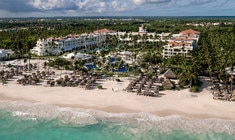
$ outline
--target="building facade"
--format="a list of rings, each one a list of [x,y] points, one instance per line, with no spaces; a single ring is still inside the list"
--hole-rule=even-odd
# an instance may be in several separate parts
[[[14,53],[11,49],[0,49],[0,60],[4,59],[6,59],[4,58],[9,59],[9,57],[13,57]]]
[[[135,41],[139,43],[142,42],[146,41],[151,42],[157,42],[161,41],[163,42],[167,42],[171,33],[158,33],[160,34],[153,32],[149,32],[147,31],[147,27],[146,27],[143,25],[141,25],[138,32],[117,32],[116,34],[119,40],[122,41],[132,41],[137,40]]]
[[[88,33],[80,34],[68,35],[63,37],[55,38],[53,37],[45,39],[39,39],[36,44],[36,46],[32,49],[29,51],[33,54],[35,54],[39,56],[54,55],[58,55],[65,51],[70,51],[76,49],[84,49],[88,46],[94,45],[98,45],[97,46],[105,41],[107,33],[108,35],[110,31],[111,30],[105,29],[101,29],[103,30],[99,30],[92,32],[94,33],[86,34]]]
[[[179,55],[185,56],[186,57],[190,57],[190,54],[188,54],[198,46],[199,36],[200,38],[200,32],[193,30],[189,29],[191,30],[186,30],[181,32],[178,34],[173,34],[172,37],[168,42],[168,44],[163,46],[164,49],[163,50],[162,54],[164,58],[168,58],[172,56]]]

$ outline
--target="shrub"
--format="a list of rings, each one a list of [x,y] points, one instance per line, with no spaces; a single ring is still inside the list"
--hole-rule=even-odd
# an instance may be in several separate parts
[[[14,66],[12,64],[8,64],[7,67],[10,68]]]
[[[159,90],[162,91],[166,89],[162,86],[161,85]]]
[[[97,86],[98,89],[102,89],[103,87],[100,85]]]
[[[118,76],[121,77],[129,77],[131,75],[127,73],[118,73]]]
[[[58,85],[61,85],[62,81],[61,79],[57,79],[56,82]]]
[[[121,80],[119,79],[114,79],[118,82],[121,82]]]
[[[193,86],[190,88],[190,92],[198,92],[199,90],[199,86]]]
[[[179,83],[178,83],[180,87],[183,87],[188,85],[189,83],[189,81],[183,77],[180,77],[179,79]]]
[[[40,81],[40,79],[36,77],[33,79],[36,83],[39,83]]]

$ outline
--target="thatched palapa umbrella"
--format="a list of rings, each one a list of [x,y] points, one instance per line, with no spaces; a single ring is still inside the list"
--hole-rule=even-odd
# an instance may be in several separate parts
[[[171,89],[175,87],[175,85],[170,79],[166,79],[162,84],[164,88]]]

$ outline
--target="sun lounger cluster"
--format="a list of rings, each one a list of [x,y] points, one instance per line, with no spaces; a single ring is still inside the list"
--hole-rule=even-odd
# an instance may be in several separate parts
[[[38,69],[38,67],[37,63],[30,63],[28,64],[27,64],[23,66],[16,66],[22,71],[30,71]]]
[[[35,72],[28,74],[24,74],[24,76],[23,77],[18,79],[17,82],[18,84],[27,85],[36,85],[36,84],[45,80],[50,79],[50,77],[54,76],[55,74],[55,72],[53,71],[37,71],[35,74]]]
[[[95,73],[91,73],[79,71],[73,71],[72,73],[68,75],[64,75],[64,76],[59,78],[55,80],[54,79],[50,80],[47,81],[47,84],[52,87],[54,86],[71,87],[79,87],[87,89],[91,89],[93,85],[94,87],[96,83],[96,82],[100,77],[101,79],[101,75]]]
[[[155,77],[149,78],[146,76],[141,76],[136,78],[130,82],[126,89],[127,92],[134,92],[138,94],[136,95],[152,96],[156,96],[159,94],[160,86],[156,83],[161,83],[161,80],[163,79],[160,79],[154,76]]]
[[[24,74],[24,73],[34,70],[38,68],[36,63],[34,64],[29,64],[22,66],[16,66],[6,67],[5,70],[1,70],[0,73],[0,79],[2,83],[2,84],[6,84],[7,82],[8,81],[15,78],[17,76],[21,77],[23,76],[27,77],[28,76]],[[31,83],[30,81],[28,82],[28,81],[25,83]],[[17,79],[17,82],[20,82],[20,80],[18,81]]]
[[[235,91],[231,92],[229,92],[229,91],[226,87],[222,86],[221,86],[218,84],[214,84],[213,88],[212,86],[212,91],[213,99],[227,101],[235,101]]]
[[[86,89],[90,89],[96,85],[96,81],[102,78],[102,74],[92,73],[81,71],[76,70],[71,73],[66,74],[62,74],[60,70],[56,72],[52,70],[47,69],[39,71],[38,68],[37,64],[30,64],[32,63],[22,66],[13,66],[10,68],[6,68],[6,70],[1,70],[0,73],[0,81],[3,85],[7,83],[7,81],[16,79],[17,84],[20,84],[25,86],[28,85],[44,85],[52,87],[58,86],[65,87],[81,87]]]
[[[0,73],[0,83],[1,81],[3,85],[7,83],[7,81],[14,78],[14,76],[21,74],[22,74],[19,70],[12,68],[9,70],[1,70]]]
[[[27,71],[31,71],[37,69],[37,65],[36,63],[34,64],[28,64],[30,65],[26,64],[25,66],[13,66],[5,68],[5,70],[1,70],[0,73],[0,77],[1,79],[5,79],[6,80],[11,79],[15,76],[23,75],[23,73]]]

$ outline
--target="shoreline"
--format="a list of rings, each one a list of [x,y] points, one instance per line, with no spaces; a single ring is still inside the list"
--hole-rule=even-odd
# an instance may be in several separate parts
[[[14,79],[10,79],[7,84],[4,85],[0,84],[0,101],[27,101],[33,103],[42,103],[48,105],[52,105],[60,107],[82,108],[87,109],[93,109],[102,111],[110,113],[134,113],[145,112],[153,114],[159,116],[163,117],[173,115],[181,115],[186,117],[207,119],[210,118],[217,118],[224,119],[235,120],[235,109],[235,102],[230,102],[218,100],[214,100],[212,95],[210,91],[209,92],[210,85],[206,77],[201,77],[203,84],[199,93],[190,93],[188,89],[176,90],[165,90],[159,92],[159,96],[153,97],[136,95],[136,93],[128,92],[124,90],[128,85],[130,83],[131,77],[118,77],[122,82],[118,82],[111,78],[99,80],[98,83],[102,85],[103,89],[98,89],[95,85],[95,88],[87,90],[85,88],[77,87],[64,87],[58,86],[52,87],[48,86],[45,82],[38,85],[28,85],[24,86],[16,82],[17,77]]]
[[[201,108],[209,105],[204,103],[203,106],[196,106],[190,110],[189,108],[180,108],[178,103],[173,106],[169,106],[160,108],[156,107],[162,105],[162,102],[152,106],[156,108],[154,110],[152,107],[140,108],[140,104],[136,104],[136,108],[132,106],[134,101],[143,99],[144,100],[151,102],[163,100],[164,101],[166,97],[152,97],[138,96],[134,94],[130,93],[108,93],[110,95],[105,95],[106,93],[93,93],[90,91],[100,91],[97,89],[88,91],[84,90],[91,93],[80,93],[76,94],[74,98],[81,97],[81,99],[76,102],[72,101],[73,96],[67,96],[60,93],[60,94],[56,96],[56,89],[52,90],[52,88],[59,88],[57,87],[43,87],[44,90],[49,88],[49,97],[44,97],[40,96],[39,98],[33,95],[40,95],[40,92],[44,92],[43,96],[48,93],[42,90],[37,93],[30,94],[26,93],[19,92],[22,96],[15,94],[10,93],[12,92],[6,93],[0,93],[0,101],[24,101],[32,103],[41,103],[54,106],[61,107],[77,108],[86,109],[92,109],[109,113],[116,113],[114,114],[123,113],[135,113],[146,112],[161,117],[165,117],[175,115],[197,119],[218,119],[231,120],[235,120],[235,116],[233,115],[235,112],[231,110],[232,112],[227,111],[215,113],[217,111],[222,111],[221,108],[218,108],[211,106],[210,109],[205,109]],[[132,99],[129,100],[132,105],[126,103],[128,101],[122,101],[118,106],[115,101],[112,103],[97,103],[97,101],[102,100],[105,96],[109,96],[111,95],[112,97],[117,96],[116,100],[122,99],[127,97]],[[223,103],[229,104],[230,107],[235,106],[234,102],[226,102],[214,100],[212,98],[208,99],[219,105],[224,107]],[[186,100],[197,100],[197,98],[185,95],[181,97],[186,102]],[[95,104],[88,101],[83,101],[92,98],[93,95],[93,99],[97,99]],[[178,93],[168,93],[171,94],[175,94],[173,99],[177,97],[181,98]],[[64,97],[70,97],[64,101],[60,99]],[[215,109],[215,111],[211,112],[211,109]],[[101,96],[101,98],[97,100],[98,97]],[[200,110],[196,110],[194,109],[200,108]],[[53,102],[53,95],[55,100]],[[202,93],[195,93],[198,94],[204,94]],[[84,94],[86,96],[80,96]],[[186,105],[183,102],[182,105]],[[131,105],[129,107],[125,105]],[[176,90],[172,92],[177,92]],[[52,101],[48,100],[52,99]],[[96,96],[99,94],[101,95]],[[25,87],[28,88],[30,87]],[[148,104],[150,103],[145,103]],[[106,91],[107,92],[107,88]]]
[[[157,110],[159,111],[151,112],[145,112],[161,117],[165,117],[177,115],[178,116],[190,118],[195,119],[214,119],[231,120],[235,120],[234,118],[230,117],[226,117],[218,116],[210,114],[191,114],[186,112],[175,110]],[[90,109],[100,111],[107,113],[119,114],[122,113],[128,114],[131,113],[140,113],[143,111],[128,109],[130,108],[126,108],[119,106],[110,106],[103,108],[101,108],[93,106],[74,105],[70,104],[47,104],[50,105],[60,107],[65,108],[63,107],[68,107],[74,109]],[[1,94],[0,96],[0,100],[3,101],[26,101],[30,103],[44,103],[42,102],[33,101],[29,100],[25,100],[17,99],[9,97],[3,97]],[[5,99],[2,99],[3,98]]]

